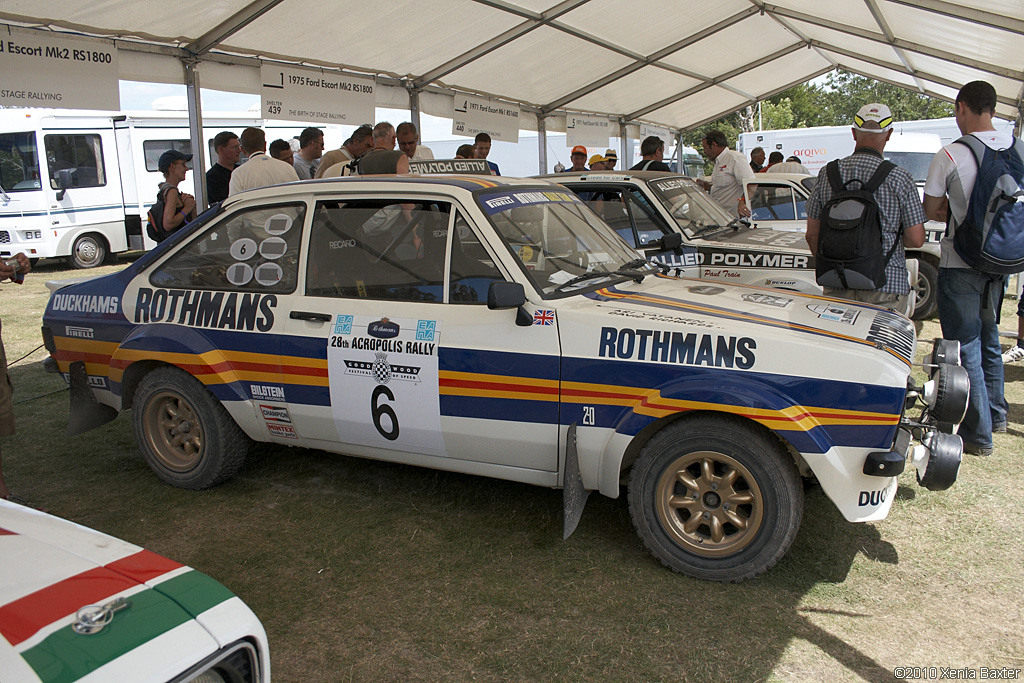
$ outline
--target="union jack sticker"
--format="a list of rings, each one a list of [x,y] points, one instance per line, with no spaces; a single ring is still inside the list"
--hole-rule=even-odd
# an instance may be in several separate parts
[[[533,323],[535,325],[543,325],[548,326],[553,324],[555,314],[553,310],[547,309],[539,309],[535,311]]]

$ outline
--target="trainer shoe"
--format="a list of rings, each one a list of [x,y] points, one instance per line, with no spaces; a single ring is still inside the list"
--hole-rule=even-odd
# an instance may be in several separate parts
[[[994,446],[982,446],[972,442],[964,441],[964,451],[965,453],[982,457],[988,457],[994,454]]]
[[[1004,364],[1008,364],[1018,362],[1024,359],[1024,347],[1017,344],[1015,344],[1002,354],[1002,360]]]

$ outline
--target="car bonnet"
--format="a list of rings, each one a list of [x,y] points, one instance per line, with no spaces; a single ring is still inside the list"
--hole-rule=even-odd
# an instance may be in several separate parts
[[[235,597],[219,583],[190,568],[129,543],[28,508],[0,501],[0,669],[13,680],[71,682],[103,668],[115,679],[117,671],[135,671],[136,680],[179,674],[182,658],[193,654],[197,660],[217,650],[218,642],[193,617]],[[74,628],[86,608],[108,606],[122,599],[131,604],[124,608],[111,608],[110,622],[97,633],[83,634]]]
[[[574,298],[573,308],[582,312],[585,308],[623,324],[631,320],[647,320],[666,324],[715,328],[762,338],[773,338],[783,343],[797,335],[807,342],[835,353],[878,350],[908,366],[912,363],[917,334],[909,319],[881,307],[822,296],[806,295],[775,289],[723,284],[696,279],[660,275],[648,278],[640,285],[626,282],[593,290]]]

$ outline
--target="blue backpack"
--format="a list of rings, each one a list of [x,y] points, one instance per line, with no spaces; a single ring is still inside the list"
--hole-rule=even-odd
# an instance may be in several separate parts
[[[966,145],[971,150],[978,167],[978,173],[969,200],[967,213],[963,223],[956,226],[953,241],[954,250],[968,265],[981,272],[996,275],[1024,272],[1024,142],[1016,137],[1009,149],[993,150],[973,135],[966,135],[955,141]]]

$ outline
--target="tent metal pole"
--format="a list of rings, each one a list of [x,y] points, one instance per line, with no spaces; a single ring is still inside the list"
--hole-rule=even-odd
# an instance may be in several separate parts
[[[547,145],[546,142],[546,117],[542,115],[538,114],[537,118],[538,138],[538,152],[539,174],[544,174],[548,173]]]
[[[207,167],[207,153],[204,145],[199,64],[198,59],[185,59],[183,62],[189,120],[191,147],[193,158],[193,165],[192,169],[196,203],[204,211],[207,207],[207,190],[205,180],[205,171]]]
[[[418,135],[420,136],[419,141],[422,144],[422,136],[420,122],[420,115],[419,94],[418,90],[409,89],[410,117],[410,122],[414,125]]]
[[[619,125],[620,150],[619,159],[621,166],[619,170],[626,170],[632,165],[631,146],[627,134],[628,128],[625,119],[619,118]]]

